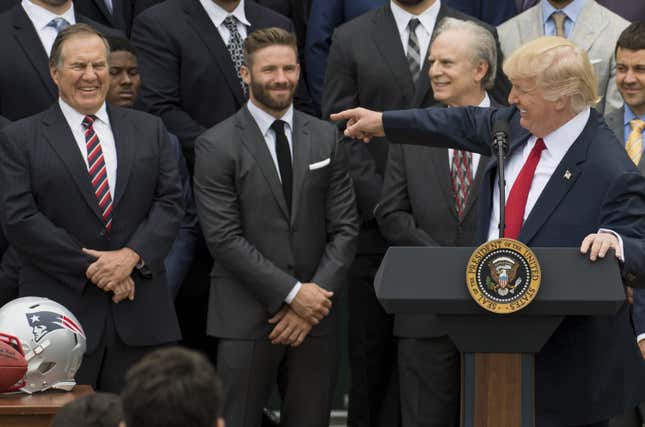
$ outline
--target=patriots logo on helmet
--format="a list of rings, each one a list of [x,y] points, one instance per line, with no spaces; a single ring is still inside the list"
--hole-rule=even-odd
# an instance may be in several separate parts
[[[32,331],[35,341],[38,342],[47,334],[58,329],[66,329],[85,338],[83,330],[74,320],[62,314],[48,311],[38,311],[25,314]]]

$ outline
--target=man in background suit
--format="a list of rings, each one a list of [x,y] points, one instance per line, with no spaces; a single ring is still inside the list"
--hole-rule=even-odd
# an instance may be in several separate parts
[[[161,345],[176,341],[181,337],[167,286],[163,262],[177,232],[182,210],[176,162],[160,119],[132,110],[105,106],[109,82],[106,41],[94,28],[78,23],[61,31],[54,42],[49,70],[59,90],[60,99],[46,111],[9,125],[0,134],[0,180],[7,238],[20,257],[19,296],[35,295],[49,298],[62,304],[77,316],[87,334],[87,350],[76,378],[79,383],[92,385],[95,389],[118,392],[125,381],[122,374],[145,353]]]
[[[251,33],[245,42],[245,65],[241,74],[249,89],[250,101],[237,114],[199,136],[196,144],[195,193],[200,222],[215,262],[212,270],[209,302],[208,333],[219,338],[217,362],[225,394],[224,417],[232,427],[256,427],[277,378],[282,399],[281,425],[287,427],[328,427],[338,361],[338,310],[332,305],[346,280],[346,274],[355,252],[358,222],[351,181],[337,151],[337,130],[329,124],[295,110],[292,102],[299,75],[295,36],[281,29],[269,28]]]
[[[192,190],[191,179],[178,139],[175,135],[168,133],[168,139],[176,158],[183,198],[184,212],[176,238],[165,261],[166,275],[173,299],[176,297],[192,263],[197,240],[200,235]],[[110,46],[110,88],[107,95],[107,103],[125,108],[134,108],[138,98],[141,84],[136,51],[130,41],[124,38],[109,37],[108,41]]]
[[[328,60],[322,107],[323,117],[329,117],[329,113],[361,105],[379,109],[394,109],[429,106],[435,103],[428,73],[427,51],[436,23],[446,16],[465,20],[472,19],[436,0],[393,1],[339,27],[335,32]],[[378,229],[373,210],[380,198],[386,166],[388,145],[383,139],[368,145],[356,141],[343,144],[340,148],[345,152],[353,181],[362,223],[357,256],[350,272],[349,301],[349,346],[351,377],[348,417],[350,426],[376,426],[380,422],[389,427],[399,424],[398,393],[398,381],[396,371],[396,346],[392,333],[393,317],[385,313],[374,294],[373,280],[387,246]],[[498,73],[495,85],[491,92],[494,99],[505,99],[510,84],[502,73]],[[409,27],[411,21],[417,24],[411,38]],[[496,30],[487,26],[493,35]]]
[[[525,43],[544,35],[557,35],[567,38],[588,52],[598,83],[598,92],[603,98],[595,107],[602,113],[608,113],[621,107],[622,100],[614,82],[615,68],[614,48],[619,35],[630,23],[593,0],[541,0],[540,3],[504,23],[498,27],[499,36],[502,50],[505,56],[508,56]]]
[[[119,33],[95,23],[75,12],[72,0],[25,0],[0,16],[0,55],[3,59],[3,65],[0,69],[0,114],[11,120],[17,120],[40,112],[51,106],[57,98],[57,90],[49,74],[48,57],[53,43],[58,31],[66,26],[79,22],[91,25],[106,35],[118,35]]]
[[[449,147],[490,154],[490,137],[494,121],[501,120],[510,123],[509,153],[505,161],[507,200],[505,236],[535,247],[568,247],[580,245],[580,251],[593,261],[608,254],[620,259],[624,284],[642,286],[645,261],[645,180],[603,121],[601,114],[590,107],[597,101],[597,83],[586,51],[561,37],[542,37],[526,44],[507,59],[503,69],[514,85],[508,99],[515,107],[495,109],[457,108],[398,111],[379,113],[360,108],[332,115],[333,120],[349,120],[345,135],[366,140],[385,133],[391,142]],[[608,419],[645,400],[645,367],[635,342],[627,303],[615,315],[600,317],[569,316],[565,318],[535,358],[536,426],[609,426]],[[485,171],[479,197],[476,242],[483,242],[498,237],[499,207],[496,161],[492,161]]]
[[[375,211],[381,232],[390,245],[405,246],[472,246],[475,232],[477,191],[489,158],[464,151],[406,145],[393,145],[388,152],[388,162],[381,199]],[[457,426],[459,419],[459,352],[440,323],[434,316],[412,315],[396,315],[393,333],[398,337],[398,362],[401,390],[402,423],[403,427],[432,425]],[[487,30],[471,21],[463,21],[445,17],[439,24],[430,47],[430,78],[435,100],[448,107],[469,106],[490,107],[492,102],[485,89],[491,89],[496,74],[497,54],[494,37]]]
[[[76,0],[75,7],[77,12],[107,27],[118,29],[129,36],[132,22],[134,5],[137,0]]]
[[[645,162],[642,158],[643,146],[643,130],[645,126],[645,23],[633,23],[620,36],[617,42],[615,53],[616,59],[616,85],[625,102],[623,107],[604,116],[607,124],[627,151],[629,156],[641,172],[645,174]],[[632,317],[637,341],[642,355],[645,360],[645,292],[641,289],[628,290],[633,293],[633,306]],[[629,410],[623,415],[612,420],[611,427],[641,427],[643,422],[642,405],[638,408]]]

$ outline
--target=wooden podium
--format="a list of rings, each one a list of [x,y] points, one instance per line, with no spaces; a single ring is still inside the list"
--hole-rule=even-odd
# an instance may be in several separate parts
[[[92,388],[87,385],[77,385],[73,390],[69,392],[54,390],[49,390],[45,392],[30,395],[22,393],[0,396],[0,426],[5,427],[49,427],[53,418],[58,410],[66,404],[76,398],[93,392]]]
[[[618,265],[610,258],[593,263],[576,248],[532,248],[541,265],[542,279],[536,298],[523,310],[509,314],[497,314],[486,311],[473,300],[466,287],[466,265],[475,248],[431,247],[390,247],[375,278],[375,291],[380,302],[388,313],[433,314],[439,318],[462,355],[461,427],[533,427],[535,418],[534,385],[534,353],[539,352],[566,315],[601,316],[615,314],[626,300]]]

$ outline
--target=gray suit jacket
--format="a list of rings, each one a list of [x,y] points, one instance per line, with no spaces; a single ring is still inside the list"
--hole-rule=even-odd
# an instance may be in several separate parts
[[[624,106],[604,116],[606,122],[608,126],[616,136],[619,141],[624,145],[626,141],[625,142],[624,127]],[[645,159],[642,158],[638,165],[639,170],[645,175]]]
[[[215,261],[212,271],[207,330],[211,336],[238,339],[266,339],[272,328],[266,321],[279,310],[295,282],[314,282],[338,295],[355,252],[358,223],[354,194],[349,176],[336,151],[336,129],[332,125],[300,112],[294,111],[293,166],[293,201],[290,213],[286,204],[276,168],[261,133],[247,108],[243,107],[238,113],[204,133],[196,142],[196,162],[194,188],[199,218],[207,244]],[[332,309],[330,314],[310,334],[319,335],[333,331],[338,309]]]
[[[598,83],[598,92],[603,98],[597,105],[598,111],[608,113],[621,107],[623,103],[622,98],[615,85],[615,71],[616,67],[614,53],[616,42],[621,32],[628,26],[629,22],[592,0],[588,0],[581,12],[571,33],[570,40],[587,51],[595,72]],[[524,44],[544,35],[544,29],[541,4],[538,4],[500,25],[497,29],[503,53],[507,57]]]

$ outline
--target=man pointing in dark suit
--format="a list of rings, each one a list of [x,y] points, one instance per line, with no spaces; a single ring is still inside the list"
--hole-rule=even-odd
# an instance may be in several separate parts
[[[176,235],[182,211],[176,160],[160,119],[140,112],[105,105],[109,82],[107,42],[96,30],[82,23],[61,30],[52,48],[50,71],[59,91],[60,100],[44,112],[12,124],[0,132],[0,174],[7,238],[20,257],[19,296],[35,295],[49,298],[62,304],[76,315],[87,333],[87,350],[76,380],[102,390],[118,392],[124,383],[123,373],[144,354],[160,345],[179,340],[179,331],[162,263]]]
[[[236,427],[257,427],[276,378],[282,396],[281,425],[287,427],[328,427],[338,360],[338,310],[332,305],[346,279],[346,273],[354,255],[358,223],[351,181],[336,149],[337,131],[334,126],[295,110],[292,101],[299,74],[295,36],[281,29],[270,28],[252,33],[245,41],[245,64],[241,74],[249,88],[250,102],[235,115],[201,135],[196,143],[195,193],[199,218],[207,243],[215,261],[212,272],[209,302],[208,333],[220,339],[217,360],[225,395],[224,414],[227,424]]]
[[[475,231],[477,191],[489,158],[465,151],[407,145],[392,145],[389,150],[382,197],[375,211],[380,229],[389,244],[400,246],[472,246]],[[431,425],[456,426],[459,420],[459,353],[440,321],[435,316],[407,315],[396,315],[394,333],[398,340],[398,365],[400,382],[402,426],[411,427]],[[496,74],[497,52],[494,39],[490,32],[471,21],[444,18],[439,24],[429,50],[430,78],[435,100],[449,107],[473,105],[483,107],[491,106],[491,101],[486,89],[491,89]]]
[[[456,108],[398,111],[379,113],[357,108],[334,115],[331,119],[348,119],[346,135],[367,140],[374,136],[386,134],[391,142],[452,147],[490,155],[489,142],[494,121],[499,120],[510,122],[510,151],[505,161],[507,202],[505,237],[517,239],[530,246],[557,247],[577,247],[593,261],[608,254],[611,248],[620,260],[625,284],[638,284],[645,268],[645,180],[596,111],[590,108],[598,100],[595,77],[587,53],[562,37],[542,37],[526,44],[510,56],[503,68],[514,85],[508,100],[515,107],[498,109]],[[536,426],[607,426],[609,418],[635,406],[645,399],[645,371],[629,320],[629,311],[625,303],[615,315],[603,317],[567,316],[535,358]],[[499,207],[499,191],[496,179],[496,162],[491,162],[482,180],[476,241],[483,242],[498,237]]]

